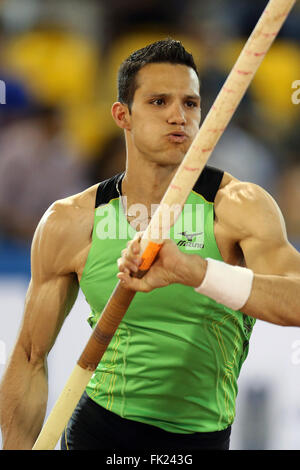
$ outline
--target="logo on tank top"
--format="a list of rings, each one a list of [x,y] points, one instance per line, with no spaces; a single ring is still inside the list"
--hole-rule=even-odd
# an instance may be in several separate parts
[[[199,241],[197,241],[197,237],[198,237],[203,234],[203,232],[189,233],[185,231],[183,232],[181,232],[177,235],[182,235],[184,236],[186,240],[178,240],[180,241],[176,244],[179,246],[186,246],[190,248],[195,248],[199,250],[202,250],[200,249],[204,248],[204,243],[199,243]]]
[[[183,246],[191,248],[199,249],[203,249],[204,247],[204,243],[202,242],[197,241],[199,237],[204,233],[202,232],[193,233],[189,233],[187,231],[181,232],[178,234],[184,236],[186,240],[182,240],[178,241],[177,245],[179,246]]]
[[[204,204],[187,204],[184,206],[184,210],[174,227],[174,239],[179,247],[183,247],[189,250],[200,250],[204,248],[204,230],[205,225],[204,216]]]

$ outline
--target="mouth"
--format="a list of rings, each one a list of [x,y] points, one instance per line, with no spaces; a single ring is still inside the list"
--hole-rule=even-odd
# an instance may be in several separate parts
[[[175,131],[173,132],[168,134],[167,136],[169,141],[172,142],[177,143],[181,143],[185,142],[188,138],[187,134],[183,132],[179,131]]]

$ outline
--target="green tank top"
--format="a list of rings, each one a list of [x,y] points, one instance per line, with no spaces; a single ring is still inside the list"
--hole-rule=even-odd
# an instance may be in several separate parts
[[[208,432],[222,430],[228,427],[234,420],[238,378],[241,367],[248,353],[248,343],[255,320],[238,311],[234,311],[198,293],[188,286],[174,284],[148,293],[137,293],[109,345],[86,389],[88,396],[101,406],[122,417],[156,426],[170,432],[179,433]],[[121,174],[99,184],[97,195],[92,242],[80,284],[82,290],[91,308],[91,314],[88,320],[93,328],[117,283],[117,260],[128,241],[134,236],[135,232],[127,221],[121,202],[120,191]],[[189,195],[181,215],[169,232],[181,251],[222,260],[214,235],[214,201],[223,173],[211,167],[206,167]]]

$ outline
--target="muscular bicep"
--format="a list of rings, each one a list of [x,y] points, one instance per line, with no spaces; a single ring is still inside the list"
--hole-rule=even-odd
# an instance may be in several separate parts
[[[218,222],[226,236],[231,240],[233,245],[242,251],[245,266],[259,274],[300,276],[300,255],[294,247],[289,243],[286,231],[285,222],[279,207],[274,199],[262,188],[252,183],[232,181],[217,193],[215,208]]]
[[[250,199],[244,201],[245,216],[241,219],[243,228],[239,245],[242,250],[244,257],[246,266],[258,274],[291,275],[300,277],[300,255],[294,247],[289,243],[286,231],[285,221],[277,204],[270,195],[260,188],[254,187],[255,188]]]
[[[50,350],[67,315],[70,311],[76,299],[78,292],[78,280],[71,267],[67,241],[64,237],[64,225],[65,221],[61,216],[61,211],[54,207],[49,210],[41,220],[33,239],[31,254],[31,279],[25,300],[24,316],[18,340],[18,344],[23,347],[29,359],[43,359]]]

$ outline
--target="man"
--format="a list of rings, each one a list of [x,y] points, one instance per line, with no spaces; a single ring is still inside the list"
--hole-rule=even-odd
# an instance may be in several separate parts
[[[170,231],[172,239],[180,236],[180,250],[193,250],[191,269],[187,274],[180,252],[169,242],[162,247],[159,260],[141,282],[148,282],[148,289],[164,284],[168,286],[145,295],[137,293],[73,414],[62,438],[62,449],[113,449],[123,451],[130,449],[229,449],[230,427],[235,414],[236,380],[248,349],[248,343],[254,321],[248,314],[281,324],[299,324],[299,288],[300,256],[287,242],[282,219],[274,202],[263,190],[252,185],[241,183],[231,176],[216,169],[206,168],[191,193],[183,210],[184,216],[201,214],[199,226],[174,226]],[[47,400],[46,358],[64,321],[76,298],[79,284],[91,307],[90,325],[94,326],[116,283],[117,260],[127,243],[134,228],[142,230],[151,218],[151,206],[159,203],[198,130],[200,122],[199,79],[193,59],[177,41],[167,40],[157,42],[133,54],[122,64],[119,74],[119,101],[112,106],[112,114],[118,126],[124,129],[127,154],[126,171],[75,196],[57,202],[43,215],[34,237],[32,247],[32,277],[26,298],[24,319],[17,342],[3,381],[1,393],[1,422],[5,449],[31,449],[42,426]],[[208,257],[225,261],[226,265],[244,265],[255,273],[249,307],[243,312],[227,307],[191,289],[190,276],[195,276],[196,286],[202,284]],[[132,256],[124,254],[119,264],[125,285],[130,283],[128,271]],[[153,282],[151,276],[162,262],[166,279]],[[137,217],[137,204],[145,209],[146,216]],[[202,237],[200,242],[188,242],[193,236]],[[168,284],[180,281],[188,285]]]

